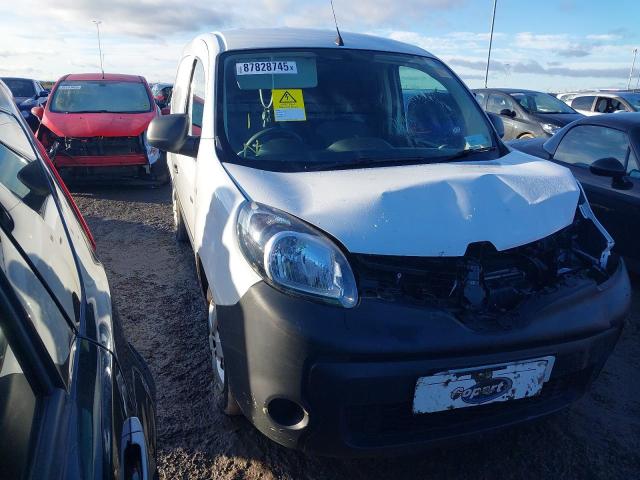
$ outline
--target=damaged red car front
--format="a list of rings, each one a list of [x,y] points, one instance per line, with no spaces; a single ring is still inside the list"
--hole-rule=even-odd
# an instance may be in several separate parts
[[[81,174],[132,174],[149,178],[164,183],[168,178],[165,154],[147,143],[145,131],[150,121],[159,114],[150,89],[145,79],[141,76],[117,74],[72,74],[61,78],[53,88],[45,108],[33,113],[42,118],[37,137],[47,149],[56,167],[64,174],[74,176]]]

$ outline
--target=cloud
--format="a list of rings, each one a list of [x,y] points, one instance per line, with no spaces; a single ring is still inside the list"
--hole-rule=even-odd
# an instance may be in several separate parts
[[[609,68],[587,67],[577,68],[573,67],[559,66],[549,64],[546,68],[536,61],[532,60],[524,62],[506,63],[492,59],[490,71],[494,72],[562,76],[576,78],[618,78],[625,75],[629,71],[625,68]],[[447,62],[454,66],[461,67],[473,70],[484,70],[486,67],[486,61],[476,60],[470,60],[462,58],[447,58]]]
[[[613,41],[618,40],[622,38],[622,36],[618,34],[608,33],[610,34],[591,34],[586,36],[587,40],[604,41]]]
[[[556,52],[559,56],[564,57],[575,57],[577,58],[589,56],[591,52],[591,48],[587,47],[579,46],[574,46],[559,50]]]
[[[562,57],[587,57],[595,46],[594,42],[577,41],[568,34],[536,34],[529,32],[521,32],[516,35],[515,39],[515,43],[517,47],[525,49],[542,50],[552,52]],[[594,37],[588,40],[596,40]],[[604,40],[601,37],[598,41]]]
[[[161,2],[146,0],[139,1],[119,0],[111,0],[106,4],[101,0],[59,0],[52,2],[28,0],[34,7],[33,11],[67,25],[76,25],[80,22],[87,23],[94,19],[102,20],[101,28],[107,33],[156,38],[188,31],[206,28],[211,30],[221,28],[237,20],[238,8],[233,8],[230,2],[224,0],[211,2],[202,6],[195,2],[180,0]]]
[[[159,38],[189,32],[210,31],[230,27],[263,27],[278,26],[333,27],[333,19],[328,0],[308,0],[304,2],[293,0],[219,0],[204,2],[189,0],[111,0],[106,3],[102,0],[26,0],[26,10],[37,16],[45,16],[71,25],[96,19],[102,20],[105,32],[153,38]],[[391,23],[410,26],[418,19],[425,19],[434,12],[457,8],[466,4],[468,0],[406,0],[402,2],[391,2],[387,0],[352,1],[336,0],[334,4],[340,27],[359,28]]]

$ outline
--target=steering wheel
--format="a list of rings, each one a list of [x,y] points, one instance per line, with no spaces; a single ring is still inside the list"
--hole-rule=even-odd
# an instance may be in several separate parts
[[[273,126],[264,129],[258,132],[245,142],[244,147],[238,154],[238,156],[242,156],[246,159],[249,152],[256,156],[258,152],[253,146],[257,141],[262,140],[262,143],[277,137],[286,137],[294,139],[304,144],[304,141],[300,135],[293,131],[284,128],[280,126]]]

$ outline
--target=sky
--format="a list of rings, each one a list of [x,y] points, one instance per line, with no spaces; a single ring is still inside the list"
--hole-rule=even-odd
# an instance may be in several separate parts
[[[142,74],[151,82],[161,81],[172,82],[183,46],[199,33],[234,28],[283,26],[294,27],[334,28],[329,0],[105,0],[0,0],[0,76],[23,76],[53,81],[65,74],[99,71],[99,55],[95,20],[100,20],[105,72]],[[540,0],[534,1],[498,0],[489,81],[489,86],[521,88],[558,92],[576,89],[626,87],[633,57],[633,49],[640,46],[640,0]],[[471,88],[481,87],[484,82],[493,0],[333,0],[341,30],[381,35],[421,46],[449,64]],[[631,86],[636,84],[640,70],[639,57]]]

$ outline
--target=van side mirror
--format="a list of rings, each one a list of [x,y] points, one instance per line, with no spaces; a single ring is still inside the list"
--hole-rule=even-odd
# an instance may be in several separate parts
[[[504,109],[500,111],[500,115],[506,116],[511,118],[515,118],[516,114],[516,112],[512,110],[508,109]]]
[[[493,113],[488,112],[488,116],[500,138],[503,138],[505,133],[504,126],[504,124],[500,116]]]
[[[36,106],[31,109],[31,113],[40,120],[42,120],[44,113],[44,108],[41,106]]]
[[[39,92],[37,96],[40,98],[48,97],[49,93],[49,90],[43,90]]]
[[[598,176],[611,177],[612,179],[612,187],[616,189],[626,190],[632,187],[631,182],[625,179],[626,171],[622,163],[618,160],[612,157],[608,157],[597,160],[591,164],[589,168],[591,173]]]
[[[197,157],[199,142],[199,137],[188,136],[190,121],[189,116],[185,114],[170,114],[156,117],[150,123],[147,130],[147,140],[150,145],[164,151],[193,157]]]

